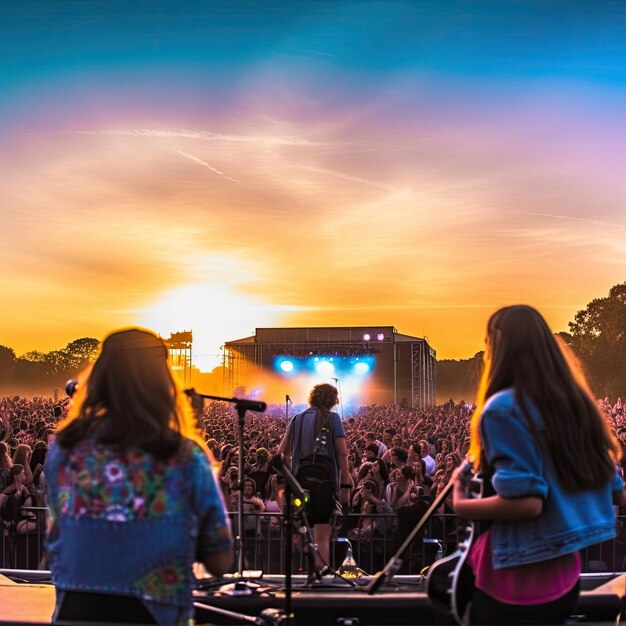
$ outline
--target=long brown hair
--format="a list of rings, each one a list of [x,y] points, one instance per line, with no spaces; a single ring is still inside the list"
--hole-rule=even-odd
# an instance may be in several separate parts
[[[72,448],[85,438],[93,436],[97,443],[123,448],[136,446],[161,459],[168,459],[179,450],[183,437],[191,438],[208,453],[188,403],[184,400],[170,367],[167,348],[162,339],[150,331],[138,328],[130,328],[113,332],[103,341],[101,353],[89,373],[85,384],[80,384],[73,404],[66,419],[60,423],[57,432],[57,441],[62,447]]]
[[[553,334],[540,313],[530,306],[517,305],[500,309],[493,314],[488,322],[484,369],[477,399],[477,406],[472,419],[470,455],[477,462],[481,459],[482,448],[479,428],[482,411],[488,398],[505,388],[513,388],[516,399],[529,426],[535,437],[539,436],[530,416],[529,405],[533,405],[541,414],[545,430],[545,441],[560,483],[569,492],[600,488],[612,479],[615,469],[614,463],[621,457],[620,447],[591,393],[579,364],[571,351],[561,339]]]
[[[9,449],[8,445],[4,442],[0,442],[0,469],[8,471],[12,465],[12,460],[9,454]]]

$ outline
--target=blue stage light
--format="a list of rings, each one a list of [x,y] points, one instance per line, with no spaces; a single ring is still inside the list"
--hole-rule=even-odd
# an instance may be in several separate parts
[[[316,372],[322,376],[329,377],[335,373],[335,369],[333,364],[328,361],[323,360],[317,363],[315,367]]]
[[[294,367],[294,363],[290,360],[284,360],[280,362],[279,367],[283,372],[288,373],[293,371]]]
[[[368,374],[370,370],[370,366],[367,362],[363,361],[359,361],[361,362],[356,363],[353,368],[353,372],[357,375],[362,376]]]

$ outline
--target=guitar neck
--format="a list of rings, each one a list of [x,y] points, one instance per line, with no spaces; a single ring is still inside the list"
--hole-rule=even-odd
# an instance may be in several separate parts
[[[455,479],[451,479],[431,504],[418,523],[390,559],[384,569],[380,571],[370,584],[367,589],[368,594],[373,594],[382,583],[387,576],[394,568],[396,563],[433,514],[443,503],[454,487]],[[464,461],[460,471],[463,478],[468,477],[472,471],[472,464],[468,461]]]

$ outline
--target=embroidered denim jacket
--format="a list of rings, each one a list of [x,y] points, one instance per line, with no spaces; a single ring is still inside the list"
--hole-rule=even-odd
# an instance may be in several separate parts
[[[52,445],[46,464],[48,502],[53,522],[47,541],[53,579],[57,590],[57,611],[65,591],[82,591],[128,595],[140,599],[161,626],[188,623],[193,614],[192,595],[194,584],[192,565],[195,558],[227,549],[232,541],[221,493],[208,459],[198,446],[187,440],[177,457],[159,462],[138,448],[118,452],[87,440],[71,451]]]
[[[542,513],[535,519],[511,522],[494,522],[492,529],[492,548],[494,569],[543,561],[578,550],[615,537],[616,523],[612,500],[612,491],[622,491],[624,484],[617,470],[612,482],[597,490],[569,493],[560,486],[552,463],[545,447],[537,442],[529,428],[511,389],[507,389],[493,395],[485,405],[480,424],[480,429],[485,457],[495,471],[492,480],[495,491],[504,498],[515,498],[538,495],[544,501]],[[541,417],[536,409],[529,407],[533,421],[540,433],[544,430]],[[581,453],[581,463],[585,459]]]

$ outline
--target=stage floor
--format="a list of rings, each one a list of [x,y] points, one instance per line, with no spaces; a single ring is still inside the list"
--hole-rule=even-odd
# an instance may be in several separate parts
[[[308,589],[301,588],[303,577],[294,577],[293,608],[297,626],[330,626],[356,618],[360,626],[382,626],[418,624],[440,624],[451,623],[432,613],[425,594],[421,589],[418,577],[398,577],[397,585],[370,596],[362,591],[339,585],[318,586]],[[54,588],[51,584],[33,583],[18,583],[0,574],[0,624],[50,624],[55,602]],[[616,617],[624,607],[626,591],[626,574],[599,574],[581,576],[581,600],[578,612],[586,616],[583,621],[587,624],[615,624]],[[196,599],[211,606],[256,616],[265,608],[284,609],[284,593],[281,588],[285,578],[267,576],[259,581],[263,591],[247,595],[231,595],[213,590],[196,594]],[[242,623],[218,616],[212,612],[198,609],[196,614],[197,624],[231,624]]]
[[[50,623],[55,605],[55,590],[51,584],[27,584],[14,582],[5,576],[0,575],[0,620],[4,623],[12,621],[26,623]]]

